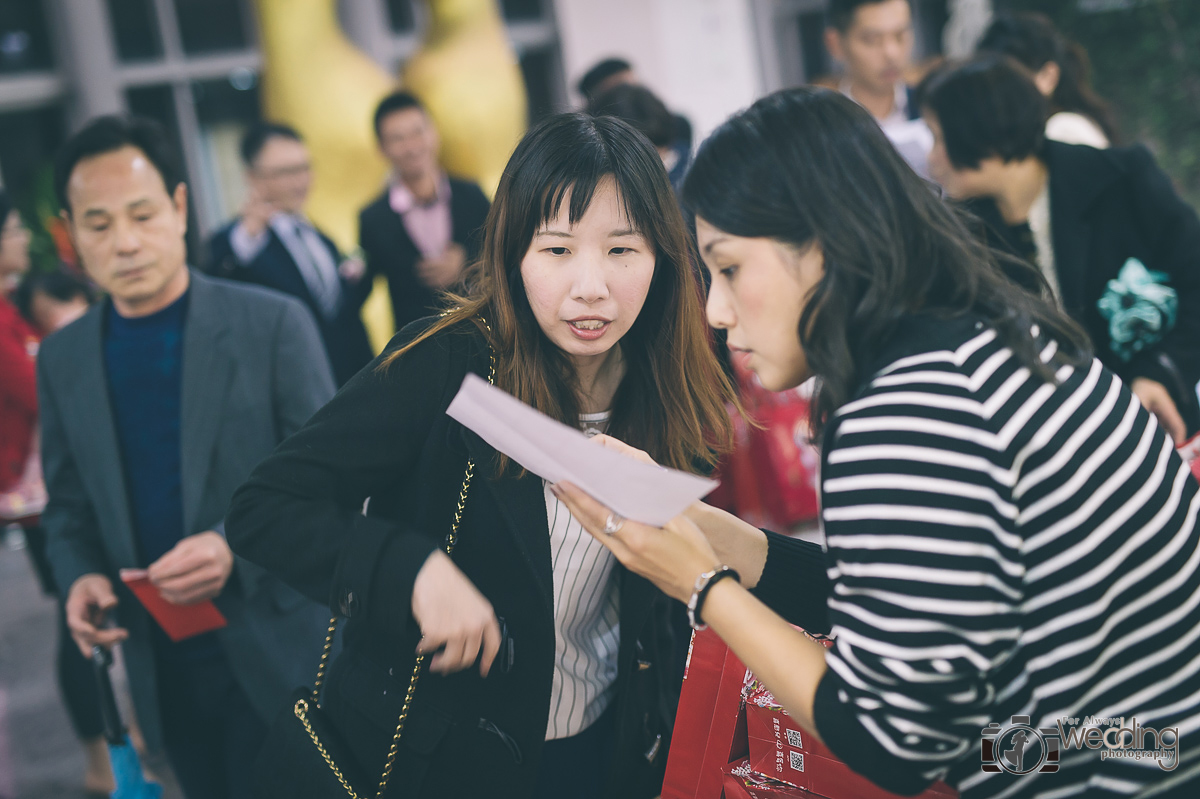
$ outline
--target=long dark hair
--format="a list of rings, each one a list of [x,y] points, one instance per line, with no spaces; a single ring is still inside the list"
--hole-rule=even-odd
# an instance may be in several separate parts
[[[428,337],[455,326],[474,323],[487,335],[497,356],[497,385],[545,414],[573,426],[578,424],[579,387],[568,357],[543,335],[526,296],[520,268],[538,226],[555,217],[567,196],[569,220],[573,225],[584,216],[600,181],[612,177],[623,209],[635,230],[655,249],[656,264],[648,295],[639,316],[620,342],[627,369],[615,398],[608,433],[644,450],[664,465],[691,471],[729,449],[733,430],[724,404],[734,401],[735,393],[713,354],[701,304],[702,292],[690,259],[686,227],[660,158],[646,138],[620,119],[573,113],[551,116],[530,130],[518,145],[504,171],[486,224],[481,259],[471,269],[466,296],[446,296],[448,312],[422,335],[384,360],[383,369]],[[487,319],[491,331],[484,330],[479,318]]]
[[[811,370],[819,377],[811,421],[817,434],[869,375],[864,374],[906,313],[931,313],[948,317],[979,312],[1027,367],[1050,381],[1054,372],[1040,361],[1031,329],[1034,324],[1059,345],[1056,363],[1083,363],[1090,356],[1087,335],[1053,305],[1013,283],[999,267],[1000,256],[973,235],[966,219],[944,202],[902,160],[868,112],[839,93],[821,89],[799,88],[770,94],[723,124],[702,145],[683,187],[684,204],[713,226],[735,236],[771,238],[800,249],[818,242],[824,254],[824,275],[814,288],[799,321],[798,335]],[[1041,285],[1035,269],[1014,259],[1006,268],[1029,272],[1032,285]]]
[[[1085,48],[1062,35],[1046,15],[1035,12],[1019,12],[997,16],[987,30],[977,46],[977,51],[998,53],[1011,56],[1035,73],[1052,61],[1059,67],[1060,77],[1056,87],[1050,98],[1052,112],[1066,111],[1082,114],[1097,123],[1110,141],[1117,141],[1118,133],[1111,108],[1095,91],[1091,85],[1091,66]]]

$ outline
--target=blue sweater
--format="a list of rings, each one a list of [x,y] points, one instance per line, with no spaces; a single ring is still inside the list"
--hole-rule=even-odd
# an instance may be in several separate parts
[[[184,326],[188,299],[187,294],[163,310],[144,317],[124,318],[109,303],[104,343],[105,364],[117,436],[123,463],[133,524],[142,567],[155,562],[183,538],[181,427],[182,359]]]
[[[189,296],[187,292],[170,306],[146,317],[123,318],[110,303],[107,312],[104,342],[104,357],[110,398],[141,566],[148,566],[168,552],[185,536],[182,497],[181,415],[183,339]],[[202,635],[174,646],[155,624],[155,639],[161,652],[191,658],[214,653],[217,644],[214,634]]]

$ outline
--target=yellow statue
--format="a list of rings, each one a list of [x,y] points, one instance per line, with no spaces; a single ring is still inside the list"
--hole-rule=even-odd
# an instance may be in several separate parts
[[[384,69],[353,46],[341,32],[336,16],[336,0],[256,0],[264,64],[263,88],[264,116],[293,126],[304,136],[312,155],[314,180],[306,212],[345,251],[357,247],[357,212],[380,192],[388,167],[377,149],[371,125],[373,110],[381,98],[394,89],[397,82]]]
[[[380,192],[387,174],[386,163],[378,151],[371,122],[375,105],[397,85],[394,78],[350,43],[340,30],[336,14],[337,0],[256,0],[264,64],[263,91],[265,117],[292,125],[305,137],[313,159],[314,183],[306,211],[345,251],[357,247],[357,212]],[[405,86],[422,100],[440,130],[443,163],[450,173],[477,181],[489,196],[494,193],[504,166],[525,128],[527,107],[522,76],[495,0],[428,0],[429,22],[421,49],[404,65]],[[394,331],[385,285],[380,277],[362,313],[375,351],[380,351]]]
[[[475,180],[488,195],[493,196],[506,162],[524,132],[527,119],[527,103],[523,79],[515,53],[509,43],[496,0],[427,0],[430,22],[422,47],[403,67],[403,84],[422,100],[437,125],[442,143],[442,162],[449,173]]]

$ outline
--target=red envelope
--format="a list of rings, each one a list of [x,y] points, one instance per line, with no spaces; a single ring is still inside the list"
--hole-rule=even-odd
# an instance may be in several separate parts
[[[152,584],[144,570],[122,569],[119,576],[174,643],[191,637],[225,627],[228,622],[211,600],[184,606],[167,602],[156,587]]]

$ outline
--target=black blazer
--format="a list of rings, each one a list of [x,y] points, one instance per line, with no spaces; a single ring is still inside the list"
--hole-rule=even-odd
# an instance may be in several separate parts
[[[342,303],[333,319],[328,319],[321,312],[293,258],[277,234],[268,228],[269,241],[250,264],[244,266],[235,255],[231,243],[231,234],[237,220],[217,231],[209,240],[205,271],[219,277],[265,286],[300,299],[309,309],[316,322],[332,367],[337,385],[341,386],[371,359],[372,351],[360,314],[362,305],[370,291],[371,281],[366,275],[355,284],[339,277],[342,289]],[[323,242],[328,248],[336,264],[342,257],[335,244],[326,236],[318,231]]]
[[[416,277],[415,266],[422,256],[408,233],[401,217],[390,207],[389,190],[385,189],[383,193],[361,211],[359,217],[360,245],[365,255],[370,276],[385,275],[388,281],[396,330],[400,330],[412,322],[438,312],[437,293],[424,285]],[[465,248],[468,264],[478,256],[481,243],[480,231],[486,219],[491,204],[476,183],[450,178],[451,240]]]
[[[1169,179],[1142,145],[1104,150],[1047,140],[1043,156],[1049,172],[1052,237],[1056,269],[1065,310],[1089,333],[1097,358],[1128,383],[1141,376],[1158,381],[1169,390],[1191,433],[1200,428],[1200,410],[1197,406],[1196,385],[1200,378],[1200,222],[1194,210],[1177,195]],[[1107,321],[1100,312],[1097,303],[1129,257],[1137,258],[1150,270],[1166,273],[1179,301],[1176,325],[1155,348],[1137,354],[1127,363],[1114,355]],[[1007,228],[993,200],[987,199],[969,202],[968,206],[986,222],[989,242],[1004,249],[1016,250],[1007,240]]]
[[[495,475],[496,451],[444,413],[469,370],[486,377],[489,360],[484,338],[474,325],[461,325],[421,343],[384,372],[376,370],[380,359],[354,377],[312,420],[261,463],[233,500],[225,529],[232,548],[310,597],[326,602],[346,617],[344,652],[331,665],[323,707],[370,779],[379,778],[411,673],[419,632],[410,612],[414,579],[428,556],[449,533],[468,457],[477,464],[453,559],[504,618],[515,647],[515,662],[509,674],[494,668],[485,681],[475,669],[448,676],[424,674],[417,689],[392,779],[398,795],[418,797],[476,796],[525,797],[533,790],[547,726],[555,647],[552,564],[543,482],[534,475]],[[678,693],[670,668],[669,600],[647,581],[618,566],[614,578],[620,581],[620,639],[613,778],[606,795],[634,799],[659,794]],[[427,323],[403,330],[384,352],[393,352]]]

